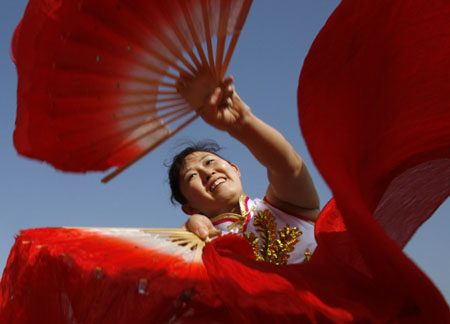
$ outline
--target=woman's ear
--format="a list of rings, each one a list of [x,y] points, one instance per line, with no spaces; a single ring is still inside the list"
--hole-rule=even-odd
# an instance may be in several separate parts
[[[200,214],[200,211],[192,207],[189,204],[185,203],[187,204],[183,204],[181,207],[184,213],[188,215],[199,214]]]
[[[229,164],[236,170],[236,171],[239,177],[241,177],[241,173],[240,170],[236,164],[232,163]]]

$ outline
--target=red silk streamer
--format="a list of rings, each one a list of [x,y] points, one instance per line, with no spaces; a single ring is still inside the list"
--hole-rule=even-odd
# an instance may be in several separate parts
[[[400,250],[418,228],[450,194],[450,90],[450,26],[448,22],[450,4],[446,1],[427,2],[422,0],[406,1],[356,1],[344,0],[330,18],[316,39],[305,61],[299,82],[298,97],[300,123],[307,144],[315,163],[332,190],[346,228],[345,240],[352,241],[357,251],[353,256],[356,260],[355,270],[363,264],[365,270],[386,293],[405,294],[404,314],[419,322],[450,322],[449,307],[428,278]],[[336,249],[335,258],[348,254],[340,249]],[[323,221],[317,227],[320,240]]]

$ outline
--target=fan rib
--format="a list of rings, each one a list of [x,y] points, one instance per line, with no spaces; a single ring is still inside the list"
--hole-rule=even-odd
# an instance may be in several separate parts
[[[252,4],[252,0],[244,0],[236,26],[227,50],[227,51],[223,65],[222,71],[219,78],[223,79],[227,70],[232,56],[244,25],[246,20]]]
[[[192,61],[195,65],[198,71],[199,70],[201,69],[201,64],[198,59],[195,55],[192,49],[189,45],[187,40],[186,39],[180,31],[172,16],[170,15],[166,15],[167,19],[174,32],[184,49],[188,54]]]
[[[195,74],[195,69],[186,59],[183,55],[178,49],[176,45],[169,39],[161,35],[161,33],[155,31],[155,34],[164,46],[181,62],[190,70],[192,74]]]
[[[205,245],[205,242],[202,241],[197,247],[197,248],[194,255],[193,262],[201,262],[202,254],[203,249]]]
[[[112,152],[107,152],[93,162],[90,166],[91,169],[99,169],[94,167],[100,165],[103,163],[112,155],[117,153],[127,148],[138,141],[167,126],[166,125],[174,122],[190,113],[191,111],[186,105],[185,107],[172,111],[152,119],[144,122],[140,122],[136,124],[123,129],[119,130],[101,138],[98,138],[94,141],[90,142],[73,153],[78,154],[81,152],[87,152],[92,151],[92,148],[97,146],[109,140],[116,138],[116,137],[120,139],[123,135],[131,132],[139,127],[155,122],[156,120],[160,120],[178,114],[180,114],[168,120],[165,125],[163,123],[141,135],[136,138],[131,139],[124,143],[123,143]],[[69,134],[65,134],[65,136],[75,135],[78,132],[72,132]]]
[[[180,96],[172,96],[174,97],[162,98],[153,98],[148,100],[144,100],[127,102],[122,103],[117,105],[118,108],[132,107],[138,105],[152,105],[158,103],[163,103],[174,102],[178,101],[180,103],[185,103],[184,99]]]
[[[158,89],[159,90],[122,90],[122,94],[123,93],[130,95],[176,95],[180,93],[177,91],[172,91],[168,90],[166,91],[162,91]]]
[[[76,117],[87,116],[91,115],[92,116],[106,116],[112,120],[119,120],[162,111],[172,108],[187,104],[181,96],[177,97],[173,97],[160,99],[156,98],[149,100],[145,100],[124,102],[116,105],[108,105],[103,106],[99,104],[95,105],[95,109],[91,108],[94,106],[84,105],[81,103],[76,106],[76,110],[70,109],[59,110],[52,112],[52,118],[55,120],[66,118],[72,115]],[[148,105],[152,105],[152,108],[148,109],[149,108],[130,113],[125,113],[119,110],[120,109],[131,107],[132,108],[143,104]],[[161,103],[159,102],[172,103],[168,105],[160,105],[156,108],[154,104]],[[96,126],[102,125],[104,124],[97,121],[95,121]]]
[[[178,0],[179,4],[182,9],[183,13],[192,37],[198,53],[200,57],[202,64],[203,68],[208,66],[208,62],[202,47],[201,42],[195,29],[191,16],[187,7],[184,0]]]
[[[145,115],[150,113],[154,113],[181,106],[186,104],[182,97],[178,98],[174,97],[172,98],[162,98],[164,99],[155,98],[148,100],[132,101],[119,104],[115,106],[107,106],[107,108],[94,110],[87,107],[82,107],[78,106],[78,111],[73,112],[73,111],[64,110],[53,113],[52,117],[56,120],[63,118],[66,118],[71,115],[75,115],[77,117],[92,115],[103,115],[111,118],[111,120],[118,121]],[[141,105],[151,105],[153,106],[158,103],[172,103],[168,105],[162,105],[157,107],[153,107],[149,109],[145,109],[130,113],[123,113],[116,108],[122,109],[131,107],[132,108]],[[95,122],[95,126],[100,126],[104,123]]]
[[[219,22],[219,26],[217,36],[217,41],[216,62],[215,60],[216,66],[216,76],[218,83],[223,80],[219,79],[222,74],[222,63],[227,33],[227,27],[230,11],[231,2],[226,0],[221,0],[220,9]]]
[[[137,156],[122,166],[119,167],[111,173],[102,179],[102,183],[106,183],[121,173],[129,167],[135,163],[158,146],[163,142],[180,131],[199,116],[197,112],[196,114],[183,123],[153,144],[143,151]]]
[[[175,255],[180,255],[186,252],[187,251],[192,250],[192,248],[194,248],[196,249],[198,244],[194,242],[190,241],[186,242],[188,243],[185,243],[187,245],[183,245],[180,249],[175,252]],[[184,243],[173,242],[174,243],[179,245]]]
[[[208,8],[207,2],[206,0],[202,0],[202,12],[204,23],[205,31],[205,35],[209,60],[209,68],[213,76],[215,77],[216,73],[215,69],[214,68],[215,64],[214,63],[214,54],[211,39],[211,35],[209,19]]]
[[[116,136],[119,136],[132,131],[138,128],[152,123],[158,120],[163,120],[163,119],[171,116],[176,115],[176,116],[166,121],[166,125],[162,124],[148,131],[143,134],[124,143],[116,149],[113,153],[116,153],[124,149],[130,145],[155,132],[166,126],[168,124],[172,123],[188,114],[191,110],[186,106],[182,106],[181,108],[171,111],[146,121],[138,123],[129,127],[122,129],[117,132],[111,134],[110,136],[104,137],[100,140],[103,141],[109,139]],[[97,145],[97,142],[91,144]]]

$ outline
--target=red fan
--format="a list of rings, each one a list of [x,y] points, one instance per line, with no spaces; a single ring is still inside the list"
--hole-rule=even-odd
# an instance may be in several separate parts
[[[191,86],[189,80],[194,76],[203,75],[204,84],[211,88],[221,84],[251,5],[252,0],[178,0],[174,1],[156,0],[97,0],[93,1],[77,0],[57,1],[30,0],[23,19],[15,32],[12,52],[19,76],[17,117],[13,143],[20,154],[47,162],[64,171],[82,172],[108,169],[114,166],[119,168],[103,181],[108,180],[143,156],[198,117],[200,104],[183,97],[184,91]]]
[[[217,303],[211,289],[201,257],[201,250],[205,243],[193,234],[180,229],[172,229],[168,231],[125,228],[43,228],[24,231],[18,236],[10,255],[0,288],[0,323],[145,323],[152,322],[165,323],[178,317],[188,320],[194,316],[199,319],[201,310],[215,311]],[[188,310],[187,304],[196,310],[195,314]]]

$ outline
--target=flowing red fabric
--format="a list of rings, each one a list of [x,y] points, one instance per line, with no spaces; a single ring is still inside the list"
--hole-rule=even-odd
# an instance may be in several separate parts
[[[416,309],[416,321],[423,323],[450,323],[449,306],[428,278],[400,250],[422,223],[427,220],[450,193],[450,55],[450,3],[446,1],[343,1],[332,15],[316,39],[304,63],[298,90],[299,118],[304,137],[315,163],[332,190],[346,229],[345,240],[349,240],[355,248],[355,270],[364,265],[364,270],[386,292],[404,294]],[[322,218],[317,227],[319,240],[322,234],[322,226],[327,220]],[[347,255],[341,248],[335,248],[335,258]]]

